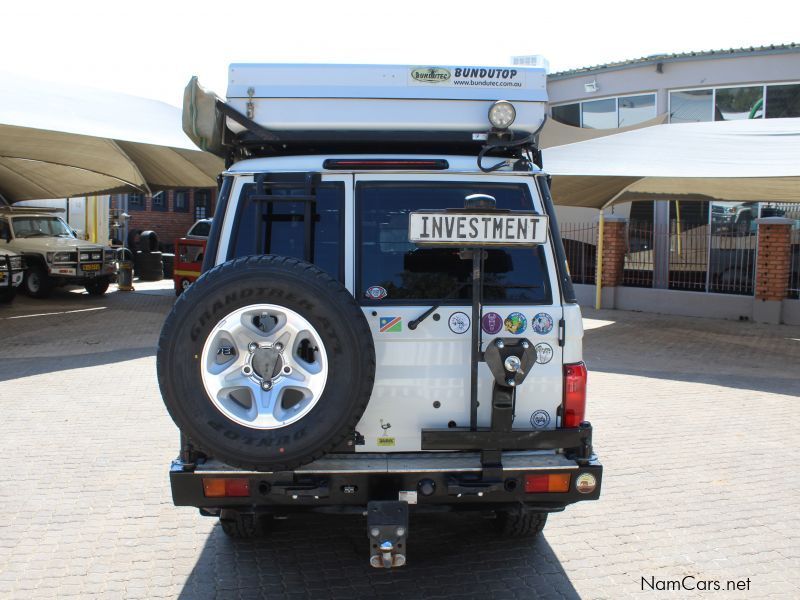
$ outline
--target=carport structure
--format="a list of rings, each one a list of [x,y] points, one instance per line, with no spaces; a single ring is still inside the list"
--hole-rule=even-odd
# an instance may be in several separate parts
[[[4,75],[0,80],[0,194],[10,203],[25,200],[60,198],[129,191],[151,192],[178,187],[213,187],[223,164],[217,157],[198,150],[182,132],[180,110],[162,102],[105,91],[39,82],[23,77]]]
[[[544,169],[552,175],[555,204],[595,208],[600,211],[597,255],[604,258],[598,261],[596,284],[592,290],[583,290],[583,300],[588,303],[591,292],[596,306],[639,309],[700,316],[707,315],[753,319],[769,322],[800,323],[800,308],[797,301],[785,299],[792,264],[792,220],[778,217],[759,219],[758,247],[751,248],[756,260],[755,299],[726,295],[687,293],[682,295],[658,289],[625,289],[624,293],[618,293],[626,252],[627,240],[624,220],[614,217],[608,222],[602,210],[616,203],[638,200],[700,198],[730,202],[770,201],[800,203],[800,119],[771,119],[721,122],[659,125],[621,132],[611,131],[605,136],[545,149]],[[670,252],[669,243],[660,252]]]

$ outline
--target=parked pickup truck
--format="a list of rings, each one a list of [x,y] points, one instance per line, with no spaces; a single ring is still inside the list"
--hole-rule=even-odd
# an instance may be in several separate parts
[[[180,453],[169,468],[174,503],[219,518],[225,533],[246,538],[267,532],[272,518],[316,512],[364,515],[371,565],[384,569],[406,564],[410,516],[425,511],[473,511],[494,517],[499,530],[509,536],[538,535],[549,516],[575,502],[599,499],[602,475],[586,413],[587,370],[582,358],[582,319],[568,271],[549,188],[535,140],[544,119],[545,75],[540,69],[303,65],[232,65],[228,103],[189,83],[184,111],[185,132],[228,160],[206,249],[202,275],[179,296],[163,327],[156,360],[162,399],[181,432]],[[210,123],[192,121],[206,114]]]
[[[36,298],[46,298],[54,287],[67,284],[84,286],[90,295],[103,295],[108,288],[115,269],[115,251],[111,248],[79,240],[70,227],[58,216],[46,213],[21,212],[16,214],[13,208],[0,212],[0,249],[11,250],[24,256],[27,266],[22,288],[29,295]]]

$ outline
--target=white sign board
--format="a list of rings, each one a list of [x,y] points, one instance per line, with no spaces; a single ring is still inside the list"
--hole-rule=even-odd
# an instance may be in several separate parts
[[[548,230],[548,216],[529,213],[466,213],[444,212],[411,212],[409,216],[409,241],[419,244],[443,244],[461,246],[508,245],[531,245],[542,244],[546,242]]]

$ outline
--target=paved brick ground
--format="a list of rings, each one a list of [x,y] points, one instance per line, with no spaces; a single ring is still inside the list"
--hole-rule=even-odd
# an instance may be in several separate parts
[[[412,522],[408,567],[388,573],[368,568],[364,526],[358,519],[316,517],[307,521],[280,521],[272,537],[256,543],[232,543],[212,520],[171,505],[166,469],[177,447],[177,431],[161,405],[154,374],[154,344],[161,322],[173,299],[171,291],[141,288],[136,294],[112,293],[101,299],[63,292],[46,302],[19,298],[12,307],[0,307],[0,456],[3,460],[0,478],[0,598],[95,597],[120,598],[562,598],[683,597],[800,598],[800,481],[795,473],[795,455],[800,442],[795,422],[800,392],[800,329],[618,312],[587,312],[586,356],[590,367],[590,417],[596,428],[596,445],[606,468],[604,493],[600,502],[576,505],[550,519],[545,536],[534,542],[504,541],[493,536],[489,523],[477,517],[418,518]],[[665,581],[689,576],[701,579],[750,580],[749,592],[642,592],[642,577]]]

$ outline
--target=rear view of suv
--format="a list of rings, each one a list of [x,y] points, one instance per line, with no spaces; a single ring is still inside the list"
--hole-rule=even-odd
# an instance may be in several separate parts
[[[254,102],[259,92],[267,102],[281,98],[285,65],[233,65],[229,103],[206,95],[193,81],[186,93],[189,104],[208,100],[226,125],[214,138],[231,165],[223,176],[202,276],[179,298],[162,331],[158,358],[159,380],[165,404],[182,433],[180,454],[170,471],[174,502],[220,518],[225,532],[239,537],[263,533],[272,517],[314,511],[365,514],[372,566],[397,567],[405,563],[410,514],[429,510],[468,510],[494,514],[500,530],[512,536],[541,532],[548,515],[578,501],[599,498],[602,470],[591,444],[592,427],[585,419],[587,371],[582,360],[582,321],[571,285],[545,173],[540,168],[534,139],[543,119],[543,73],[538,69],[374,67],[309,66],[309,78],[327,69],[343,82],[377,81],[370,97],[354,83],[351,108],[316,96],[309,80],[309,114],[287,115],[285,129]],[[495,78],[522,88],[512,100],[493,100]],[[353,132],[353,121],[374,109],[373,119],[396,119]],[[240,113],[235,94],[237,82],[254,91]],[[318,119],[312,131],[291,129],[295,119]],[[426,87],[461,77],[472,86]],[[407,81],[404,89],[379,90],[391,78]],[[428,123],[422,111],[435,109],[441,123]]]

